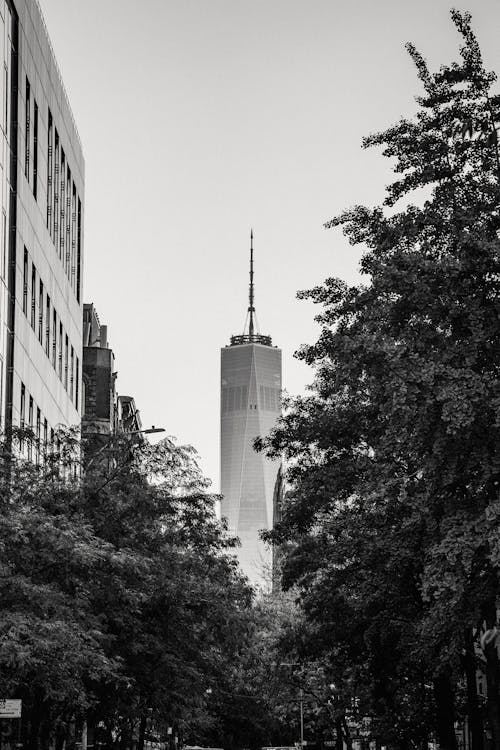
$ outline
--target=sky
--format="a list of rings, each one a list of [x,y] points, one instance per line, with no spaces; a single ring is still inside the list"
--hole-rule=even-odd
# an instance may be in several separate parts
[[[39,0],[83,145],[86,168],[84,236],[84,300],[95,304],[115,354],[119,394],[134,396],[145,428],[154,424],[198,450],[202,470],[219,490],[219,434],[220,350],[233,334],[242,333],[248,304],[249,229],[254,231],[256,306],[260,330],[283,350],[283,384],[289,394],[300,394],[312,380],[313,372],[292,355],[302,344],[315,342],[319,332],[313,304],[295,299],[297,291],[315,286],[331,275],[356,284],[361,249],[351,247],[338,230],[325,230],[322,223],[354,204],[378,205],[391,178],[390,163],[377,149],[362,150],[361,138],[417,111],[414,98],[420,91],[414,67],[403,45],[412,40],[434,69],[458,56],[459,38],[450,18],[447,0],[160,0]],[[470,0],[455,7],[470,11],[486,64],[500,73],[500,0]]]

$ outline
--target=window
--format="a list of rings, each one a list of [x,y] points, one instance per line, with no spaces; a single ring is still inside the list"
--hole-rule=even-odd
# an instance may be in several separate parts
[[[20,407],[20,424],[21,428],[25,428],[25,407],[26,395],[26,391],[24,383],[21,383]]]
[[[35,100],[34,102],[34,111],[33,134],[33,194],[36,201],[37,198],[37,188],[38,166],[38,106]]]
[[[38,313],[39,317],[38,326],[38,337],[39,341],[43,346],[43,336],[44,330],[43,326],[44,304],[44,289],[42,280],[40,278],[39,283],[39,308]]]
[[[32,432],[33,430],[33,411],[34,409],[33,398],[31,395],[29,398],[29,410],[28,417],[29,427]],[[28,440],[28,459],[32,461],[33,437],[31,434]]]
[[[71,401],[73,401],[74,387],[74,349],[71,345],[70,356],[70,388],[69,393]]]
[[[59,161],[60,157],[59,136],[56,128],[55,130],[54,160],[53,193],[53,239],[57,252],[58,250],[58,240],[59,236],[58,232],[59,212],[59,180],[60,174]]]
[[[37,407],[36,414],[36,459],[37,465],[39,462],[40,454],[41,432],[41,413],[40,408]]]
[[[35,330],[36,320],[36,268],[32,262],[31,287],[31,326],[33,330]]]
[[[52,237],[53,231],[52,223],[53,193],[53,124],[52,115],[49,108],[48,115],[48,136],[47,151],[48,155],[47,162],[47,210],[46,221],[50,236]]]
[[[248,408],[252,408],[252,406],[248,404],[248,388],[245,384],[240,386],[224,386],[222,389],[222,411],[246,410]]]
[[[77,267],[76,271],[77,275],[76,284],[76,294],[78,303],[80,303],[81,287],[81,225],[82,219],[81,202],[79,198],[78,199],[77,224]]]
[[[68,383],[69,351],[69,344],[68,335],[65,335],[64,361],[64,386],[67,391],[68,389]]]
[[[59,343],[58,352],[59,356],[58,369],[58,374],[61,381],[62,381],[62,376],[63,354],[63,326],[61,322],[59,324]]]
[[[30,85],[28,80],[26,77],[25,100],[25,176],[29,183],[30,176],[30,142],[31,138],[30,131],[30,111],[31,107],[30,94]]]
[[[76,361],[75,384],[75,406],[78,411],[79,411],[80,407],[79,402],[79,359],[80,358],[76,357]]]
[[[6,211],[4,208],[2,211],[2,250],[3,262],[2,266],[3,272],[3,276],[6,277],[7,275],[7,218]]]
[[[4,63],[4,90],[5,94],[4,109],[4,125],[3,129],[6,136],[8,135],[9,113],[9,70],[7,64]]]
[[[49,296],[47,293],[46,298],[46,308],[45,331],[45,352],[47,357],[50,357],[50,309],[51,305]]]
[[[45,417],[43,424],[43,442],[45,450],[47,448],[48,436],[48,423],[46,418]]]
[[[67,167],[66,186],[66,233],[65,248],[66,252],[65,257],[65,271],[68,278],[70,278],[71,268],[71,200],[72,196],[71,185],[71,172],[69,166]]]
[[[59,188],[60,192],[59,197],[60,214],[59,227],[59,257],[64,264],[65,234],[65,190],[66,168],[66,161],[63,149],[61,147],[60,183]]]
[[[76,257],[76,214],[77,206],[76,187],[73,181],[72,192],[71,224],[71,286],[76,291],[75,287],[76,277],[76,269],[75,265]]]
[[[52,327],[52,365],[55,371],[56,367],[57,340],[57,314],[55,308],[53,308]]]
[[[23,312],[27,317],[28,307],[28,253],[26,248],[24,248],[24,254],[23,277]]]

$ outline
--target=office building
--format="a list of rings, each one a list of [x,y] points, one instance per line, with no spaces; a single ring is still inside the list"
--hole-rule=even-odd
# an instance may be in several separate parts
[[[40,9],[36,0],[0,0],[0,54],[2,58],[0,136],[3,145],[0,154],[1,212],[0,227],[0,417],[2,429],[23,425],[33,428],[39,444],[47,443],[53,430],[60,425],[78,425],[80,421],[81,382],[84,164],[81,144]]]
[[[222,496],[221,515],[227,519],[230,532],[240,538],[241,546],[237,553],[242,569],[252,582],[266,586],[271,584],[272,564],[271,550],[259,539],[259,531],[272,528],[274,510],[273,497],[280,462],[267,459],[262,453],[256,453],[252,445],[256,437],[266,435],[273,427],[281,412],[281,350],[272,345],[271,337],[257,333],[254,300],[253,237],[252,233],[250,253],[250,289],[247,322],[243,334],[231,336],[230,345],[221,349],[221,492]]]

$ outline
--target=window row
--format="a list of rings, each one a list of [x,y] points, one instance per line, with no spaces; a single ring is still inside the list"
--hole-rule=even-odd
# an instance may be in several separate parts
[[[63,443],[60,430],[49,427],[47,419],[43,417],[40,408],[36,406],[33,398],[27,391],[25,384],[21,382],[20,403],[20,426],[22,430],[30,431],[19,436],[19,446],[24,456],[31,461],[35,460],[37,465],[45,463],[50,454],[56,459],[59,473],[67,478],[78,475],[79,463],[75,456],[71,461],[67,458],[61,463],[63,456]]]
[[[21,382],[20,405],[20,426],[22,429],[29,428],[33,433],[35,440],[27,440],[27,447],[28,457],[31,461],[33,457],[33,447],[35,447],[35,456],[37,463],[40,457],[40,452],[43,448],[47,449],[49,442],[54,443],[54,429],[50,427],[50,437],[49,434],[49,428],[47,419],[42,417],[40,408],[35,406],[33,397],[27,393],[25,384]]]
[[[245,384],[240,386],[226,386],[222,388],[222,412],[248,409],[247,408],[248,402],[248,388]]]
[[[81,263],[82,207],[72,175],[57,129],[54,125],[52,114],[49,108],[48,115],[47,202],[46,224],[61,262],[79,303],[80,302],[81,286]]]
[[[14,19],[10,8],[7,3],[5,7],[5,15],[0,20],[0,60],[3,61],[2,94],[1,107],[2,105],[2,116],[0,120],[4,135],[9,142],[11,130],[11,125],[10,121],[11,117],[12,79],[12,69],[13,45],[12,41],[14,33]]]
[[[281,394],[280,389],[270,386],[260,385],[260,405],[262,409],[269,411],[274,411],[279,412],[281,409]]]
[[[28,252],[25,247],[24,252],[23,279],[23,312],[29,320],[32,328],[39,341],[75,407],[79,411],[80,388],[79,383],[79,359],[76,355],[74,347],[70,344],[68,335],[64,330],[63,325],[55,309],[33,262],[30,263]]]
[[[26,76],[25,93],[25,176],[32,189],[35,200],[37,199],[38,165],[38,106],[34,96],[32,102],[31,87],[28,79]]]
[[[239,386],[223,386],[221,395],[222,401],[222,412],[247,410],[248,408],[253,409],[257,409],[257,403],[248,404],[249,393],[246,385]],[[280,389],[270,386],[260,385],[259,392],[259,406],[262,410],[279,412],[281,408],[281,396]]]

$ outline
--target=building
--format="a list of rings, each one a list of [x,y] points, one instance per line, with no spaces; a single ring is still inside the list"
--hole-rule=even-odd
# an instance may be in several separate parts
[[[263,584],[266,578],[271,579],[272,557],[270,549],[259,539],[259,531],[272,528],[274,510],[273,497],[280,462],[267,459],[262,453],[256,453],[252,445],[256,437],[265,435],[272,429],[281,412],[281,384],[282,372],[281,349],[272,346],[271,337],[255,332],[253,249],[253,236],[252,232],[250,254],[250,293],[247,322],[243,335],[231,336],[230,345],[221,349],[221,492],[222,496],[221,513],[227,520],[230,532],[239,537],[241,544],[238,555],[242,569],[253,583]]]
[[[116,432],[117,422],[117,402],[115,360],[113,351],[109,346],[107,335],[107,326],[101,324],[94,304],[85,303],[83,311],[83,380],[84,392],[82,422],[82,436],[87,437],[93,436],[98,442],[100,437],[104,441]]]
[[[277,526],[282,519],[282,510],[285,493],[285,483],[284,464],[279,467],[273,492],[273,528]],[[272,591],[277,592],[281,591],[282,555],[279,546],[273,546],[272,551]]]
[[[40,443],[49,441],[52,431],[60,425],[70,426],[80,424],[81,383],[84,164],[81,144],[40,9],[36,0],[0,0],[0,54],[3,58],[3,73],[0,83],[2,107],[0,118],[0,171],[1,193],[0,260],[0,419],[2,429],[23,425],[33,428]]]
[[[130,396],[119,395],[117,401],[117,430],[124,433],[138,433],[142,431],[142,423],[139,411],[136,406],[134,398]]]
[[[109,441],[112,436],[121,433],[139,433],[142,429],[142,424],[134,398],[130,396],[118,395],[116,386],[117,376],[114,353],[109,344],[107,326],[101,324],[94,303],[85,303],[83,307],[83,394],[82,435],[87,447],[87,454],[99,449]]]

